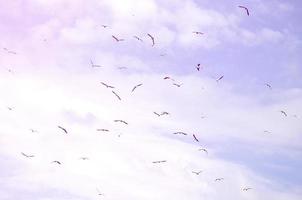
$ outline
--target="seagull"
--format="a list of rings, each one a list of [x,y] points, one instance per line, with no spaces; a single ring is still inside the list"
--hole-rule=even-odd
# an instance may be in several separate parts
[[[200,72],[201,66],[201,65],[202,64],[198,63],[196,68],[198,72],[199,70]]]
[[[198,31],[193,31],[192,33],[196,34],[197,35],[203,35],[205,33]]]
[[[18,54],[14,51],[12,51],[6,48],[3,48],[3,51],[4,49],[7,53],[12,54],[16,54],[14,55]]]
[[[179,87],[184,84],[178,84],[174,83],[172,84],[178,87]]]
[[[11,111],[15,108],[12,107],[8,107],[6,108]]]
[[[156,164],[157,163],[163,163],[167,161],[165,160],[162,160],[158,161],[153,161],[152,163]]]
[[[223,75],[221,76],[217,79],[216,80],[217,83],[222,79],[225,77]]]
[[[99,196],[105,195],[104,194],[100,192],[98,188],[96,188],[97,191]]]
[[[100,25],[104,28],[107,28],[109,26],[107,25]]]
[[[159,117],[162,116],[156,112],[152,112]]]
[[[97,131],[109,132],[109,130],[107,129],[97,129]]]
[[[148,33],[147,35],[151,38],[152,42],[152,46],[156,45],[155,44],[154,37],[150,34]]]
[[[33,158],[35,156],[33,155],[29,155],[22,152],[21,153],[22,155],[28,158]]]
[[[169,115],[169,113],[165,111],[164,111],[159,115]]]
[[[178,135],[177,134],[187,135],[187,133],[181,132],[176,132],[172,134]]]
[[[128,68],[126,67],[118,67],[119,70],[126,69]]]
[[[239,5],[241,6],[237,6],[240,8],[245,9],[247,15],[249,16],[249,11],[247,7],[243,6]]]
[[[120,39],[113,35],[112,36],[112,37],[115,41],[116,39],[116,42],[124,41],[124,39]]]
[[[267,83],[265,85],[270,89],[272,89],[271,85]]]
[[[127,125],[129,124],[125,121],[123,120],[114,120],[114,122],[120,122],[125,124]]]
[[[39,131],[33,129],[29,129],[32,133],[37,132]]]
[[[120,96],[115,92],[113,90],[112,93],[120,100],[121,100]]]
[[[201,148],[200,150],[199,148],[199,151],[203,151],[208,154],[208,152],[205,148]]]
[[[264,133],[272,133],[270,131],[264,130]]]
[[[90,60],[91,66],[91,67],[95,68],[97,67],[101,67],[103,66],[94,64],[92,60]]]
[[[135,86],[134,86],[131,92],[135,92],[133,91],[138,87],[142,86],[144,84],[139,84]]]
[[[55,163],[61,165],[61,162],[54,160],[56,161],[52,161],[52,163]]]
[[[241,189],[244,191],[246,191],[253,189],[249,187],[248,187],[246,188]]]
[[[80,157],[81,160],[89,160],[89,158],[87,157]]]
[[[62,130],[67,134],[68,133],[66,129],[60,126],[57,127]]]
[[[199,171],[197,172],[193,171],[191,172],[197,175],[198,175],[202,172],[204,171]]]
[[[285,111],[281,110],[280,112],[286,117],[287,117],[287,113]]]
[[[139,41],[143,42],[143,40],[137,36],[132,36]]]
[[[215,181],[220,181],[224,180],[224,178],[216,178]]]
[[[111,86],[103,82],[100,82],[101,84],[108,88],[112,88],[112,89],[116,87],[112,86]]]
[[[175,80],[170,77],[166,76],[165,78],[164,76],[164,80],[165,80],[169,79],[173,81]]]
[[[196,134],[193,134],[193,137],[198,143],[199,141],[195,135]]]

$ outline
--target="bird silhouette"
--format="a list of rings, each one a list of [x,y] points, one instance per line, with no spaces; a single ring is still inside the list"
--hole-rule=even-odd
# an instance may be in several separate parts
[[[52,163],[55,163],[61,165],[62,163],[58,161],[54,160],[56,161],[52,161]]]
[[[121,100],[120,96],[114,91],[112,91],[113,94],[120,100]]]
[[[191,172],[197,175],[198,175],[204,171],[200,171],[196,172],[197,171],[193,171]]]
[[[156,45],[155,44],[155,41],[153,36],[152,35],[148,33],[147,35],[151,38],[152,42],[152,46]]]
[[[265,85],[270,89],[272,89],[272,86],[270,84],[266,83]]]
[[[250,14],[249,13],[249,9],[247,7],[243,6],[241,6],[241,5],[237,7],[241,8],[245,10],[247,15],[249,16]]]
[[[58,126],[58,128],[62,130],[67,134],[68,133],[66,129],[61,126]]]
[[[207,155],[208,153],[208,152],[205,148],[201,148],[201,149],[198,150],[200,151],[204,151]]]
[[[203,35],[205,33],[198,31],[193,31],[192,33],[196,34],[197,35]]]
[[[180,84],[179,84],[174,83],[172,84],[176,86],[179,87],[184,84],[180,83],[182,84]]]
[[[114,122],[118,122],[123,123],[127,125],[129,124],[125,121],[123,120],[114,120]]]
[[[143,42],[143,40],[137,36],[133,36],[134,38],[141,42]]]
[[[199,141],[195,135],[194,133],[193,135],[193,139],[194,137],[195,141],[199,142]]]
[[[22,152],[21,152],[22,155],[28,158],[33,158],[35,156],[33,155],[26,154]]]
[[[95,68],[99,68],[103,66],[94,64],[92,60],[90,60],[91,67]]]
[[[97,129],[97,131],[109,132],[109,130],[107,129]]]
[[[224,178],[216,178],[215,181],[220,181],[224,180]]]
[[[81,160],[89,160],[89,158],[87,157],[80,157]]]
[[[222,79],[225,77],[223,75],[221,76],[217,79],[216,80],[217,83]]]
[[[244,191],[252,190],[251,189],[253,188],[247,187],[242,189]]]
[[[138,87],[142,86],[144,84],[139,84],[135,86],[134,86],[131,92],[135,92],[133,91]]]
[[[287,117],[287,113],[285,111],[281,110],[280,112],[286,117]]]
[[[187,135],[187,133],[181,132],[175,132],[172,134],[179,135],[177,134],[183,135]]]
[[[158,161],[154,161],[151,163],[155,163],[153,164],[168,162],[165,160],[160,160]]]
[[[107,88],[113,88],[111,89],[115,88],[115,87],[107,84],[103,82],[99,82]]]
[[[124,41],[124,39],[120,39],[113,35],[112,34],[112,38],[117,42]]]

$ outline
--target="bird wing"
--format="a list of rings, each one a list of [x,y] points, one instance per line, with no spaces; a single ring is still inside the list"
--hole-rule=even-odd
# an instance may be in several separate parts
[[[147,35],[151,38],[152,42],[152,46],[156,45],[155,44],[154,37],[150,34],[148,33]]]
[[[196,134],[193,134],[193,137],[198,143],[199,141],[195,135]]]
[[[112,36],[118,43],[119,40],[116,36],[112,35]]]
[[[121,100],[120,96],[116,93],[113,91],[111,92],[120,100]]]
[[[57,127],[59,128],[65,132],[67,134],[68,133],[66,129],[60,126]]]

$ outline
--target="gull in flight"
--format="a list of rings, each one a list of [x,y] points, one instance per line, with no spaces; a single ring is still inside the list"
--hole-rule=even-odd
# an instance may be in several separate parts
[[[247,187],[242,189],[244,191],[252,190],[251,189],[253,188]]]
[[[216,178],[215,181],[220,181],[224,180],[224,178]]]
[[[217,79],[216,80],[217,83],[222,79],[225,77],[223,75],[221,76]]]
[[[109,130],[107,129],[97,129],[97,131],[109,132]]]
[[[103,66],[94,64],[92,60],[91,61],[90,59],[91,67],[95,68],[100,67],[101,67]]]
[[[155,41],[153,36],[152,35],[148,33],[147,35],[151,38],[152,42],[152,46],[156,45],[155,44]]]
[[[133,91],[138,87],[142,86],[144,84],[139,84],[135,86],[134,86],[131,92],[135,92]]]
[[[199,142],[199,141],[195,135],[194,133],[193,135],[193,139],[194,137],[195,141]]]
[[[121,100],[120,96],[115,92],[113,90],[112,93],[120,100]]]
[[[143,40],[137,36],[133,36],[134,38],[141,42],[143,42]]]
[[[285,111],[281,110],[280,112],[286,117],[287,117],[287,113]]]
[[[179,134],[183,135],[187,135],[187,133],[181,132],[176,132],[172,134],[178,135]]]
[[[245,10],[247,15],[249,16],[249,11],[247,7],[243,6],[241,6],[241,5],[237,7],[241,8]]]
[[[52,163],[55,163],[61,165],[62,163],[58,161],[54,160],[56,161],[52,161]]]
[[[201,64],[199,62],[196,67],[197,71],[200,71],[201,67]]]
[[[118,122],[123,123],[126,125],[128,125],[128,123],[126,121],[122,120],[114,120],[114,122]]]
[[[197,35],[203,35],[205,33],[198,31],[193,31],[192,33],[196,34]]]
[[[116,87],[112,86],[111,86],[103,82],[99,82],[107,88],[112,88],[112,89]]]
[[[169,113],[165,111],[161,112],[160,114],[156,112],[152,112],[159,117],[163,115],[169,115]]]
[[[200,171],[196,172],[197,171],[193,171],[191,172],[197,175],[198,175],[204,171]]]
[[[6,48],[3,48],[3,50],[10,54],[12,54],[16,55],[17,53],[14,51],[12,51]]]
[[[167,161],[165,160],[161,160],[157,161],[153,161],[152,163],[156,164],[159,163],[163,163]]]
[[[205,148],[201,148],[201,149],[198,150],[200,151],[204,151],[207,155],[208,153],[208,152]]]
[[[80,157],[81,160],[89,160],[89,158],[87,157]]]
[[[39,131],[33,129],[29,129],[32,133],[37,132]]]
[[[265,85],[270,89],[272,89],[272,86],[270,84],[266,83]]]
[[[164,80],[171,79],[169,80],[176,81],[170,77],[166,76],[165,78],[164,76]]]
[[[68,133],[66,129],[61,126],[58,126],[58,128],[62,130],[67,134]]]
[[[174,83],[172,84],[176,86],[179,87],[184,84],[180,83],[182,84],[180,84],[179,84]]]
[[[113,35],[112,34],[112,38],[117,42],[124,41],[124,39],[120,39]]]
[[[21,152],[22,155],[28,158],[33,158],[35,156],[33,155],[26,154],[22,152]]]

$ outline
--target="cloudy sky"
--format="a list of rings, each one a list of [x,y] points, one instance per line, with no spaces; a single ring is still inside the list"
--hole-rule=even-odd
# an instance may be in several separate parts
[[[18,0],[6,1],[0,0],[0,92],[0,195],[3,200],[80,200],[100,199],[115,200],[124,199],[128,200],[204,199],[209,200],[228,199],[265,200],[269,199],[284,200],[297,200],[302,198],[302,176],[300,172],[302,165],[302,77],[301,57],[302,51],[301,2],[297,0],[243,0],[239,1],[181,0]],[[124,40],[117,43],[111,35]],[[250,15],[243,9],[239,5],[248,7]],[[115,87],[107,89],[101,82]],[[124,119],[128,124],[113,121]],[[148,33],[154,37],[154,47]],[[166,111],[169,115],[154,115]],[[65,127],[67,134],[57,126]],[[21,152],[35,157],[27,158]],[[172,133],[183,131],[186,135]],[[132,91],[133,86],[143,84]],[[120,101],[112,91],[121,97]],[[204,34],[194,34],[195,30]],[[97,131],[105,128],[109,131]],[[243,188],[252,188],[246,192]],[[195,69],[200,63],[200,70]],[[192,173],[201,171],[199,175]],[[61,165],[52,162],[59,161]],[[193,133],[198,140],[194,140]]]

